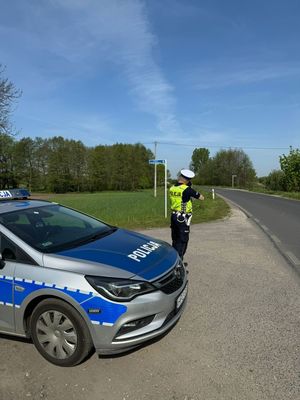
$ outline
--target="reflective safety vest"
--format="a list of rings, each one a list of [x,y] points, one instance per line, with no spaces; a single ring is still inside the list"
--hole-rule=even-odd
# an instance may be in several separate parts
[[[192,203],[191,198],[188,202],[184,203],[182,201],[182,196],[183,192],[188,186],[184,184],[183,184],[176,186],[172,186],[170,189],[170,194],[171,210],[174,211],[179,211],[185,213],[192,213]]]

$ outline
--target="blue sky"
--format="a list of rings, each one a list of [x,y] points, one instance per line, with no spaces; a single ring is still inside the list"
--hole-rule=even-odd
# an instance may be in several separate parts
[[[46,137],[58,135],[79,140],[89,146],[119,142],[133,143],[142,142],[154,151],[153,141],[159,141],[157,158],[166,158],[173,176],[180,168],[188,167],[194,147],[208,147],[212,155],[220,148],[233,147],[243,148],[250,157],[259,176],[267,174],[274,168],[279,168],[279,154],[288,153],[289,146],[299,147],[300,127],[300,2],[296,0],[264,0],[258,1],[222,0],[42,0],[0,0],[0,63],[6,66],[6,75],[23,93],[13,114],[14,123],[21,136]]]

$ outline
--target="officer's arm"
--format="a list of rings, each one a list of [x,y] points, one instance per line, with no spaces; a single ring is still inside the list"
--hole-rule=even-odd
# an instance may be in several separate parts
[[[191,187],[191,197],[195,197],[193,198],[200,200],[204,200],[204,196],[199,192],[197,192],[193,189]]]
[[[201,201],[205,200],[204,199],[204,197],[201,193],[197,192],[195,193],[197,193],[197,197],[196,198]]]

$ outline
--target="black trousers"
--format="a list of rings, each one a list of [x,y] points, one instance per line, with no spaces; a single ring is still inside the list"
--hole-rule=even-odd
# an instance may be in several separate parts
[[[179,254],[179,256],[183,259],[185,252],[186,252],[189,239],[190,227],[186,222],[186,219],[181,216],[179,216],[175,213],[171,213],[171,228],[172,246],[176,249]]]

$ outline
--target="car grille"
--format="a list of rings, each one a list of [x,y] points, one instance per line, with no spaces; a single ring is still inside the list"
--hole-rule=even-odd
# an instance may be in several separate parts
[[[179,262],[172,271],[153,283],[153,285],[167,294],[170,294],[178,290],[182,285],[183,284],[186,272],[185,273],[185,268],[181,262]]]

